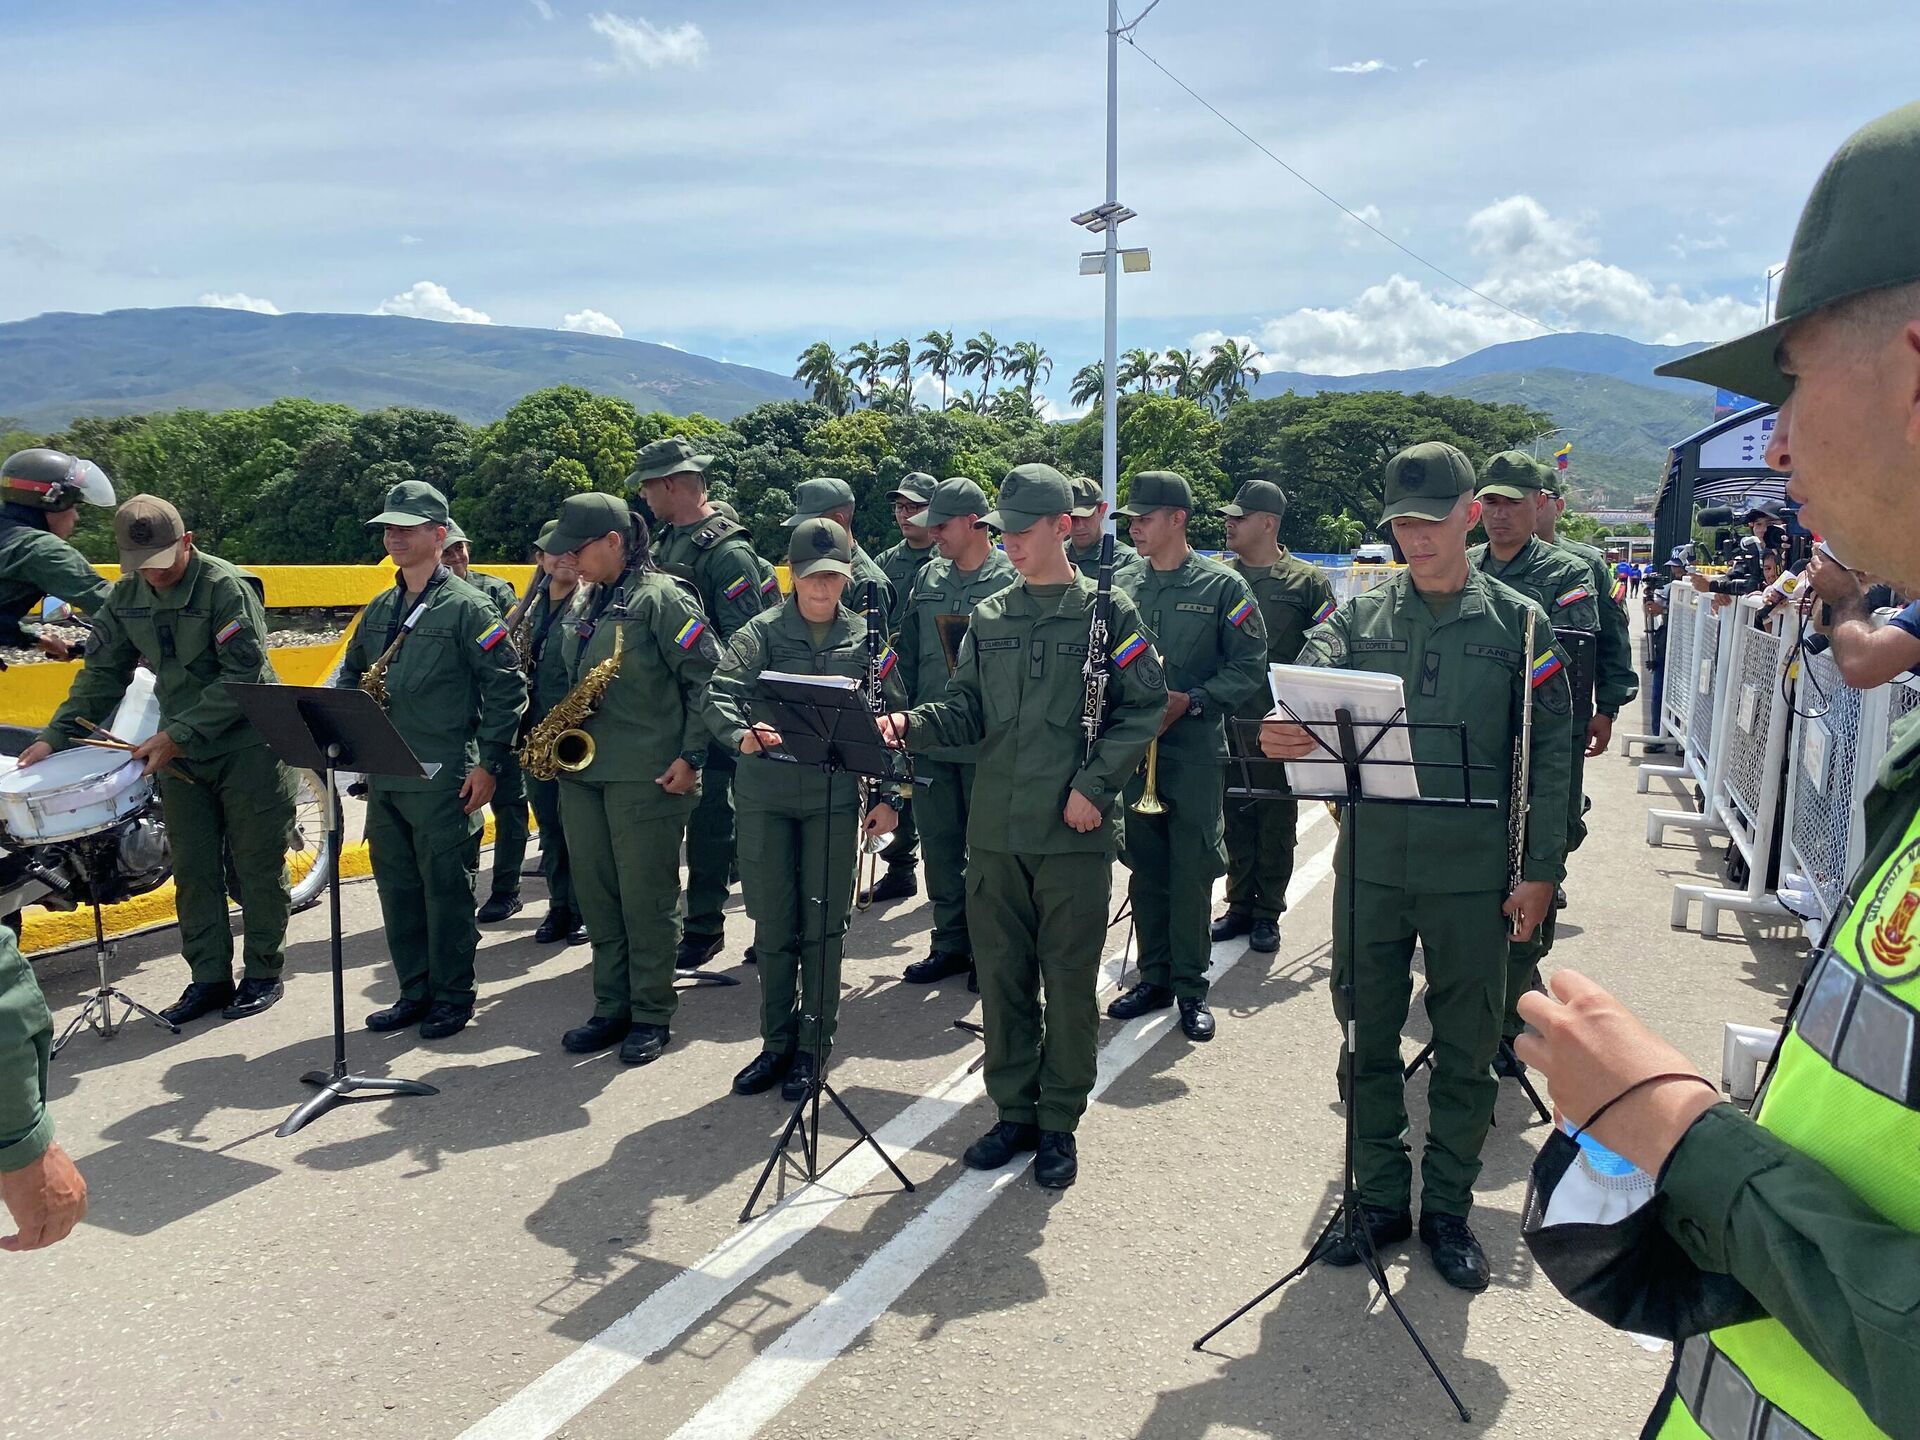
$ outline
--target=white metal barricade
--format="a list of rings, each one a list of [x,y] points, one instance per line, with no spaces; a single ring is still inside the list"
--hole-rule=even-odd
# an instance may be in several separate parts
[[[1702,885],[1676,885],[1669,920],[1675,927],[1687,925],[1692,902],[1700,902],[1702,934],[1715,935],[1722,910],[1771,915],[1788,914],[1779,897],[1767,888],[1785,776],[1786,741],[1791,710],[1785,695],[1793,650],[1779,615],[1764,627],[1754,623],[1763,607],[1759,596],[1749,596],[1721,609],[1719,622],[1725,636],[1725,661],[1715,666],[1707,696],[1712,699],[1711,724],[1702,724],[1696,711],[1693,733],[1711,735],[1705,770],[1707,801],[1704,815],[1656,811],[1649,813],[1648,840],[1657,844],[1669,825],[1723,830],[1743,859],[1748,879],[1740,890]]]
[[[1668,586],[1666,627],[1667,641],[1660,708],[1653,737],[1638,737],[1645,741],[1655,739],[1682,747],[1680,759],[1674,764],[1642,763],[1635,780],[1638,793],[1648,794],[1650,781],[1657,777],[1685,781],[1692,777],[1686,761],[1687,743],[1699,705],[1697,657],[1702,653],[1703,633],[1712,623],[1710,600],[1681,581]]]
[[[1717,834],[1727,828],[1719,813],[1724,794],[1724,756],[1733,712],[1720,701],[1736,685],[1732,677],[1741,663],[1743,647],[1742,629],[1750,629],[1753,610],[1737,603],[1714,607],[1707,596],[1697,596],[1686,668],[1674,665],[1670,648],[1665,690],[1669,696],[1676,686],[1692,692],[1687,698],[1663,704],[1671,715],[1684,708],[1683,750],[1679,766],[1642,765],[1635,784],[1645,794],[1650,777],[1659,775],[1694,783],[1700,790],[1700,810],[1653,810],[1648,813],[1648,844],[1663,844],[1665,829],[1674,828]]]
[[[1891,686],[1863,692],[1846,686],[1830,651],[1806,659],[1798,691],[1789,744],[1779,891],[1782,902],[1802,919],[1809,938],[1818,938],[1843,901],[1845,886],[1865,852],[1863,804],[1885,750],[1895,693]]]

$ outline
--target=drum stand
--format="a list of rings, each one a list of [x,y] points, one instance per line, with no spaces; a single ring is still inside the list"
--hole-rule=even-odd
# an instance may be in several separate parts
[[[180,1027],[112,985],[108,980],[107,965],[114,951],[104,940],[104,928],[101,904],[96,899],[90,900],[95,930],[95,951],[99,981],[98,989],[87,997],[80,1011],[67,1025],[50,1049],[55,1056],[84,1025],[105,1040],[112,1040],[137,1013],[176,1036],[180,1033]],[[77,849],[75,858],[83,873],[88,874],[83,850]],[[113,1005],[117,1001],[125,1006],[117,1022],[113,1015]],[[92,892],[90,873],[87,887]]]

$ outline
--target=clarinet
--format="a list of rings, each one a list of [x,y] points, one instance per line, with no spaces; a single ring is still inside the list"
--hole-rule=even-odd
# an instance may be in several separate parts
[[[876,717],[884,713],[886,704],[883,691],[883,666],[885,643],[885,629],[880,607],[877,581],[868,580],[864,586],[862,608],[866,624],[866,662],[862,688],[867,705]],[[860,783],[860,810],[863,832],[865,818],[875,801],[874,782],[863,778]],[[890,841],[891,836],[875,836],[864,839],[862,846],[861,857],[877,857]],[[870,893],[877,878],[877,859],[867,861],[876,871],[863,888]]]
[[[1085,739],[1083,762],[1091,760],[1103,726],[1106,693],[1111,671],[1108,650],[1114,564],[1114,537],[1110,530],[1102,537],[1096,594],[1088,634],[1086,659],[1082,670],[1085,684],[1081,725]]]
[[[1533,724],[1533,670],[1536,615],[1530,607],[1527,615],[1522,670],[1524,690],[1519,740],[1515,748],[1512,766],[1508,845],[1508,895],[1521,883],[1525,858],[1528,815],[1530,810],[1530,755]]]

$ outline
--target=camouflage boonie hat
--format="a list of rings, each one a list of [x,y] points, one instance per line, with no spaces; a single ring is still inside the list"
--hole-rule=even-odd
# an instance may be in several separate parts
[[[1435,521],[1448,517],[1462,494],[1472,493],[1476,482],[1473,468],[1461,450],[1442,442],[1426,442],[1406,448],[1393,456],[1385,466],[1383,522],[1406,516]]]
[[[692,472],[704,472],[713,461],[714,456],[697,453],[690,442],[680,437],[668,437],[650,443],[639,451],[636,457],[636,470],[627,478],[629,486],[637,488],[650,481],[662,479],[674,474]]]

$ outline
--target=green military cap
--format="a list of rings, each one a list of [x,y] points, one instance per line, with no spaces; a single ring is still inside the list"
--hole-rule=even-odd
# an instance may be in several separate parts
[[[735,524],[740,524],[738,512],[731,503],[721,500],[709,501],[713,510]]]
[[[803,481],[795,491],[795,513],[783,523],[789,526],[795,526],[806,520],[821,517],[844,508],[851,508],[856,504],[852,489],[845,480],[833,477],[820,477]]]
[[[1790,395],[1793,382],[1777,367],[1777,349],[1787,328],[1809,314],[1855,296],[1920,280],[1920,102],[1910,103],[1869,123],[1841,145],[1817,180],[1797,224],[1771,325],[1658,367],[1655,373],[1701,381],[1777,405]]]
[[[911,523],[928,528],[965,515],[985,516],[991,508],[981,487],[970,478],[955,477],[940,482],[933,488],[926,509],[911,517]]]
[[[1444,442],[1426,442],[1403,449],[1391,458],[1385,468],[1383,521],[1406,516],[1438,521],[1450,514],[1460,495],[1473,492],[1475,481],[1473,469],[1463,452]]]
[[[848,533],[835,521],[821,516],[801,520],[794,528],[789,543],[788,561],[792,578],[799,579],[818,573],[833,573],[853,579],[853,545]]]
[[[638,487],[650,481],[685,472],[704,472],[715,457],[697,453],[690,442],[680,437],[668,437],[650,443],[639,451],[636,457],[636,471],[627,478],[629,486]]]
[[[564,502],[543,547],[553,554],[570,554],[611,532],[628,533],[631,521],[627,502],[623,497],[599,492],[570,495]]]
[[[1184,477],[1170,471],[1144,471],[1134,476],[1130,486],[1128,504],[1117,511],[1119,515],[1135,518],[1159,509],[1176,508],[1191,511],[1193,507],[1191,488]]]
[[[927,505],[938,482],[930,475],[923,472],[912,472],[903,478],[898,487],[888,493],[889,502],[911,502],[923,506]]]
[[[431,484],[416,480],[398,483],[387,492],[384,510],[365,523],[369,526],[410,526],[428,524],[451,526],[451,519],[445,496]]]
[[[1522,450],[1501,451],[1489,459],[1481,471],[1477,495],[1493,494],[1514,500],[1525,500],[1547,488],[1546,479],[1537,460]]]
[[[553,548],[551,542],[559,523],[557,519],[548,521],[542,526],[535,543],[537,549],[550,554],[556,553]]]
[[[450,516],[447,522],[448,532],[444,543],[449,546],[456,544],[469,544],[469,538],[455,519]]]
[[[1014,467],[1000,483],[995,508],[982,516],[977,525],[1011,533],[1021,533],[1049,516],[1070,514],[1073,507],[1072,485],[1057,469],[1044,464],[1033,463]]]
[[[1253,479],[1244,482],[1236,493],[1232,502],[1216,507],[1217,513],[1238,518],[1253,513],[1270,513],[1278,517],[1284,517],[1289,502],[1281,487],[1270,481]]]
[[[1091,518],[1104,498],[1104,492],[1100,481],[1088,476],[1077,476],[1072,478],[1071,485],[1074,507],[1072,514],[1075,518]]]

